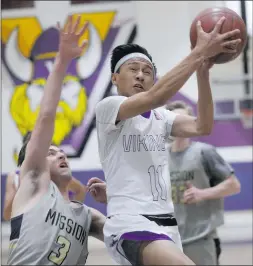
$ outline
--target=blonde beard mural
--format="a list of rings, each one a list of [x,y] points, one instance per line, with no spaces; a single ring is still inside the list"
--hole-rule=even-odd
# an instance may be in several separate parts
[[[81,13],[81,24],[89,20],[89,26],[88,31],[80,40],[80,44],[84,39],[88,39],[88,44],[87,48],[82,55],[71,62],[68,68],[64,81],[61,99],[58,106],[55,124],[55,129],[52,141],[55,145],[62,146],[69,157],[79,157],[94,125],[95,114],[94,109],[97,102],[107,95],[111,89],[110,76],[111,76],[107,63],[115,41],[117,38],[118,45],[126,42],[129,37],[135,34],[135,24],[128,20],[122,24],[113,22],[117,13],[117,8],[112,11],[105,11],[90,13]],[[2,34],[1,38],[2,48],[2,62],[11,78],[14,85],[13,91],[9,105],[9,112],[21,136],[25,136],[27,132],[32,131],[39,112],[41,98],[47,77],[52,69],[54,60],[58,50],[59,36],[57,29],[53,26],[42,30],[38,17],[12,17],[2,19]],[[13,160],[17,160],[18,147],[13,147]],[[131,25],[123,35],[121,28],[127,23]],[[118,39],[119,31],[124,38]],[[73,14],[74,18],[78,15]]]
[[[56,145],[60,145],[65,138],[66,138],[73,128],[80,125],[84,117],[86,111],[87,101],[85,90],[81,86],[76,77],[72,76],[66,76],[64,81],[61,99],[59,103],[56,115],[55,126],[52,142]],[[33,130],[39,111],[39,105],[37,99],[38,95],[41,93],[46,81],[45,79],[37,79],[30,85],[24,84],[16,87],[10,105],[10,112],[20,132],[24,137],[28,132]]]

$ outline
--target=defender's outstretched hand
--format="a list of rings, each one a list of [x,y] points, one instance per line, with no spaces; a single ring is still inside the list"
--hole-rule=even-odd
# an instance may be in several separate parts
[[[57,23],[57,27],[59,31],[60,36],[59,51],[59,55],[62,61],[69,62],[73,59],[81,55],[81,54],[83,50],[87,44],[87,40],[84,40],[80,46],[78,44],[80,38],[84,33],[88,26],[88,22],[86,22],[80,30],[78,30],[80,23],[80,17],[79,15],[75,22],[74,23],[73,18],[74,17],[70,16],[65,27],[65,29],[61,29],[59,22]]]

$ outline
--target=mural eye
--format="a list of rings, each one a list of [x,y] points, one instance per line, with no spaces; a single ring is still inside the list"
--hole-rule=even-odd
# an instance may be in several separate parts
[[[73,109],[76,107],[78,100],[78,96],[81,89],[82,89],[81,84],[76,81],[67,81],[63,86],[63,88],[61,96],[61,100],[65,102]]]
[[[32,84],[28,87],[27,92],[27,96],[30,102],[30,107],[32,111],[35,111],[37,107],[40,103],[43,93],[43,86],[42,86],[38,84]]]

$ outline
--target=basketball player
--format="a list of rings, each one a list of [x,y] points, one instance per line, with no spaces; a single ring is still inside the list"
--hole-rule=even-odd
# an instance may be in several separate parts
[[[224,223],[223,216],[223,198],[240,192],[240,184],[231,167],[216,151],[214,147],[208,144],[197,142],[193,142],[188,138],[175,138],[169,148],[169,166],[172,189],[172,197],[175,209],[175,215],[178,221],[179,231],[182,241],[184,253],[198,265],[218,265],[219,256],[221,251],[219,237],[218,239],[216,228]],[[167,110],[172,111],[180,115],[188,115],[193,116],[192,108],[179,100],[166,105]]]
[[[3,217],[6,221],[10,220],[11,216],[12,204],[14,197],[18,189],[19,185],[19,175],[18,171],[14,172],[11,172],[7,175],[6,180],[5,199],[4,204]],[[69,192],[69,195],[72,196],[72,200],[83,202],[84,201],[87,189],[86,188],[80,181],[73,177],[71,178],[68,188]],[[23,140],[23,144],[27,141],[28,137],[30,137],[31,132],[28,132],[25,136]],[[20,167],[20,165],[17,166]]]
[[[11,216],[12,203],[19,186],[19,176],[17,172],[11,172],[7,175],[6,179],[6,183],[5,196],[4,204],[3,217],[6,221],[10,220]],[[74,177],[71,178],[68,188],[70,198],[74,201],[84,202],[84,201],[86,194],[87,189],[86,188],[81,182]]]
[[[69,18],[65,30],[60,29],[59,24],[59,51],[54,62],[53,68],[47,80],[43,93],[38,117],[30,139],[24,144],[19,153],[20,171],[20,186],[14,198],[12,206],[11,232],[8,265],[84,265],[88,254],[87,247],[88,235],[92,235],[103,241],[103,232],[102,230],[105,218],[102,214],[95,210],[87,207],[79,202],[70,202],[68,195],[68,185],[72,177],[67,158],[64,152],[56,146],[51,145],[54,127],[56,112],[62,89],[65,75],[72,59],[78,56],[80,56],[85,46],[85,41],[79,48],[78,43],[79,39],[87,28],[87,23],[78,32],[80,17],[74,22],[72,17]]]
[[[154,84],[156,73],[156,69],[148,52],[141,46],[129,44],[116,47],[113,51],[111,60],[112,82],[117,88],[120,96],[107,97],[96,105],[96,122],[98,138],[99,153],[107,184],[107,217],[104,229],[105,242],[111,256],[119,263],[123,265],[193,265],[192,261],[183,253],[176,220],[173,215],[174,210],[170,192],[170,183],[168,179],[168,153],[165,148],[165,140],[171,135],[175,137],[188,137],[204,135],[211,133],[213,122],[213,108],[211,92],[209,81],[205,76],[199,76],[199,113],[196,119],[190,116],[179,115],[161,108],[184,84],[194,72],[200,68],[211,58],[222,52],[227,53],[236,53],[236,47],[231,47],[240,43],[240,39],[228,40],[232,36],[236,38],[239,30],[235,30],[224,34],[219,33],[225,18],[221,18],[211,33],[204,32],[199,21],[197,25],[198,33],[197,45],[185,59],[163,77]]]

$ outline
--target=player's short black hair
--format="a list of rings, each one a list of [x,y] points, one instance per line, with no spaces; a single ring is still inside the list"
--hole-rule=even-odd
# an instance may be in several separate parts
[[[19,168],[21,166],[25,158],[26,148],[29,141],[31,137],[32,132],[29,131],[23,138],[23,144],[20,150],[18,157],[18,164],[17,164]]]
[[[155,65],[153,62],[152,57],[145,48],[137,44],[123,44],[125,45],[120,45],[114,48],[112,52],[111,61],[111,72],[114,73],[114,69],[118,61],[125,56],[132,53],[141,53],[147,56],[151,61],[154,67],[155,73],[156,75],[157,70]]]
[[[176,109],[182,109],[187,110],[188,114],[192,116],[194,115],[194,113],[192,107],[184,102],[185,101],[175,101],[171,102],[166,105],[166,109],[170,111],[172,111]]]

